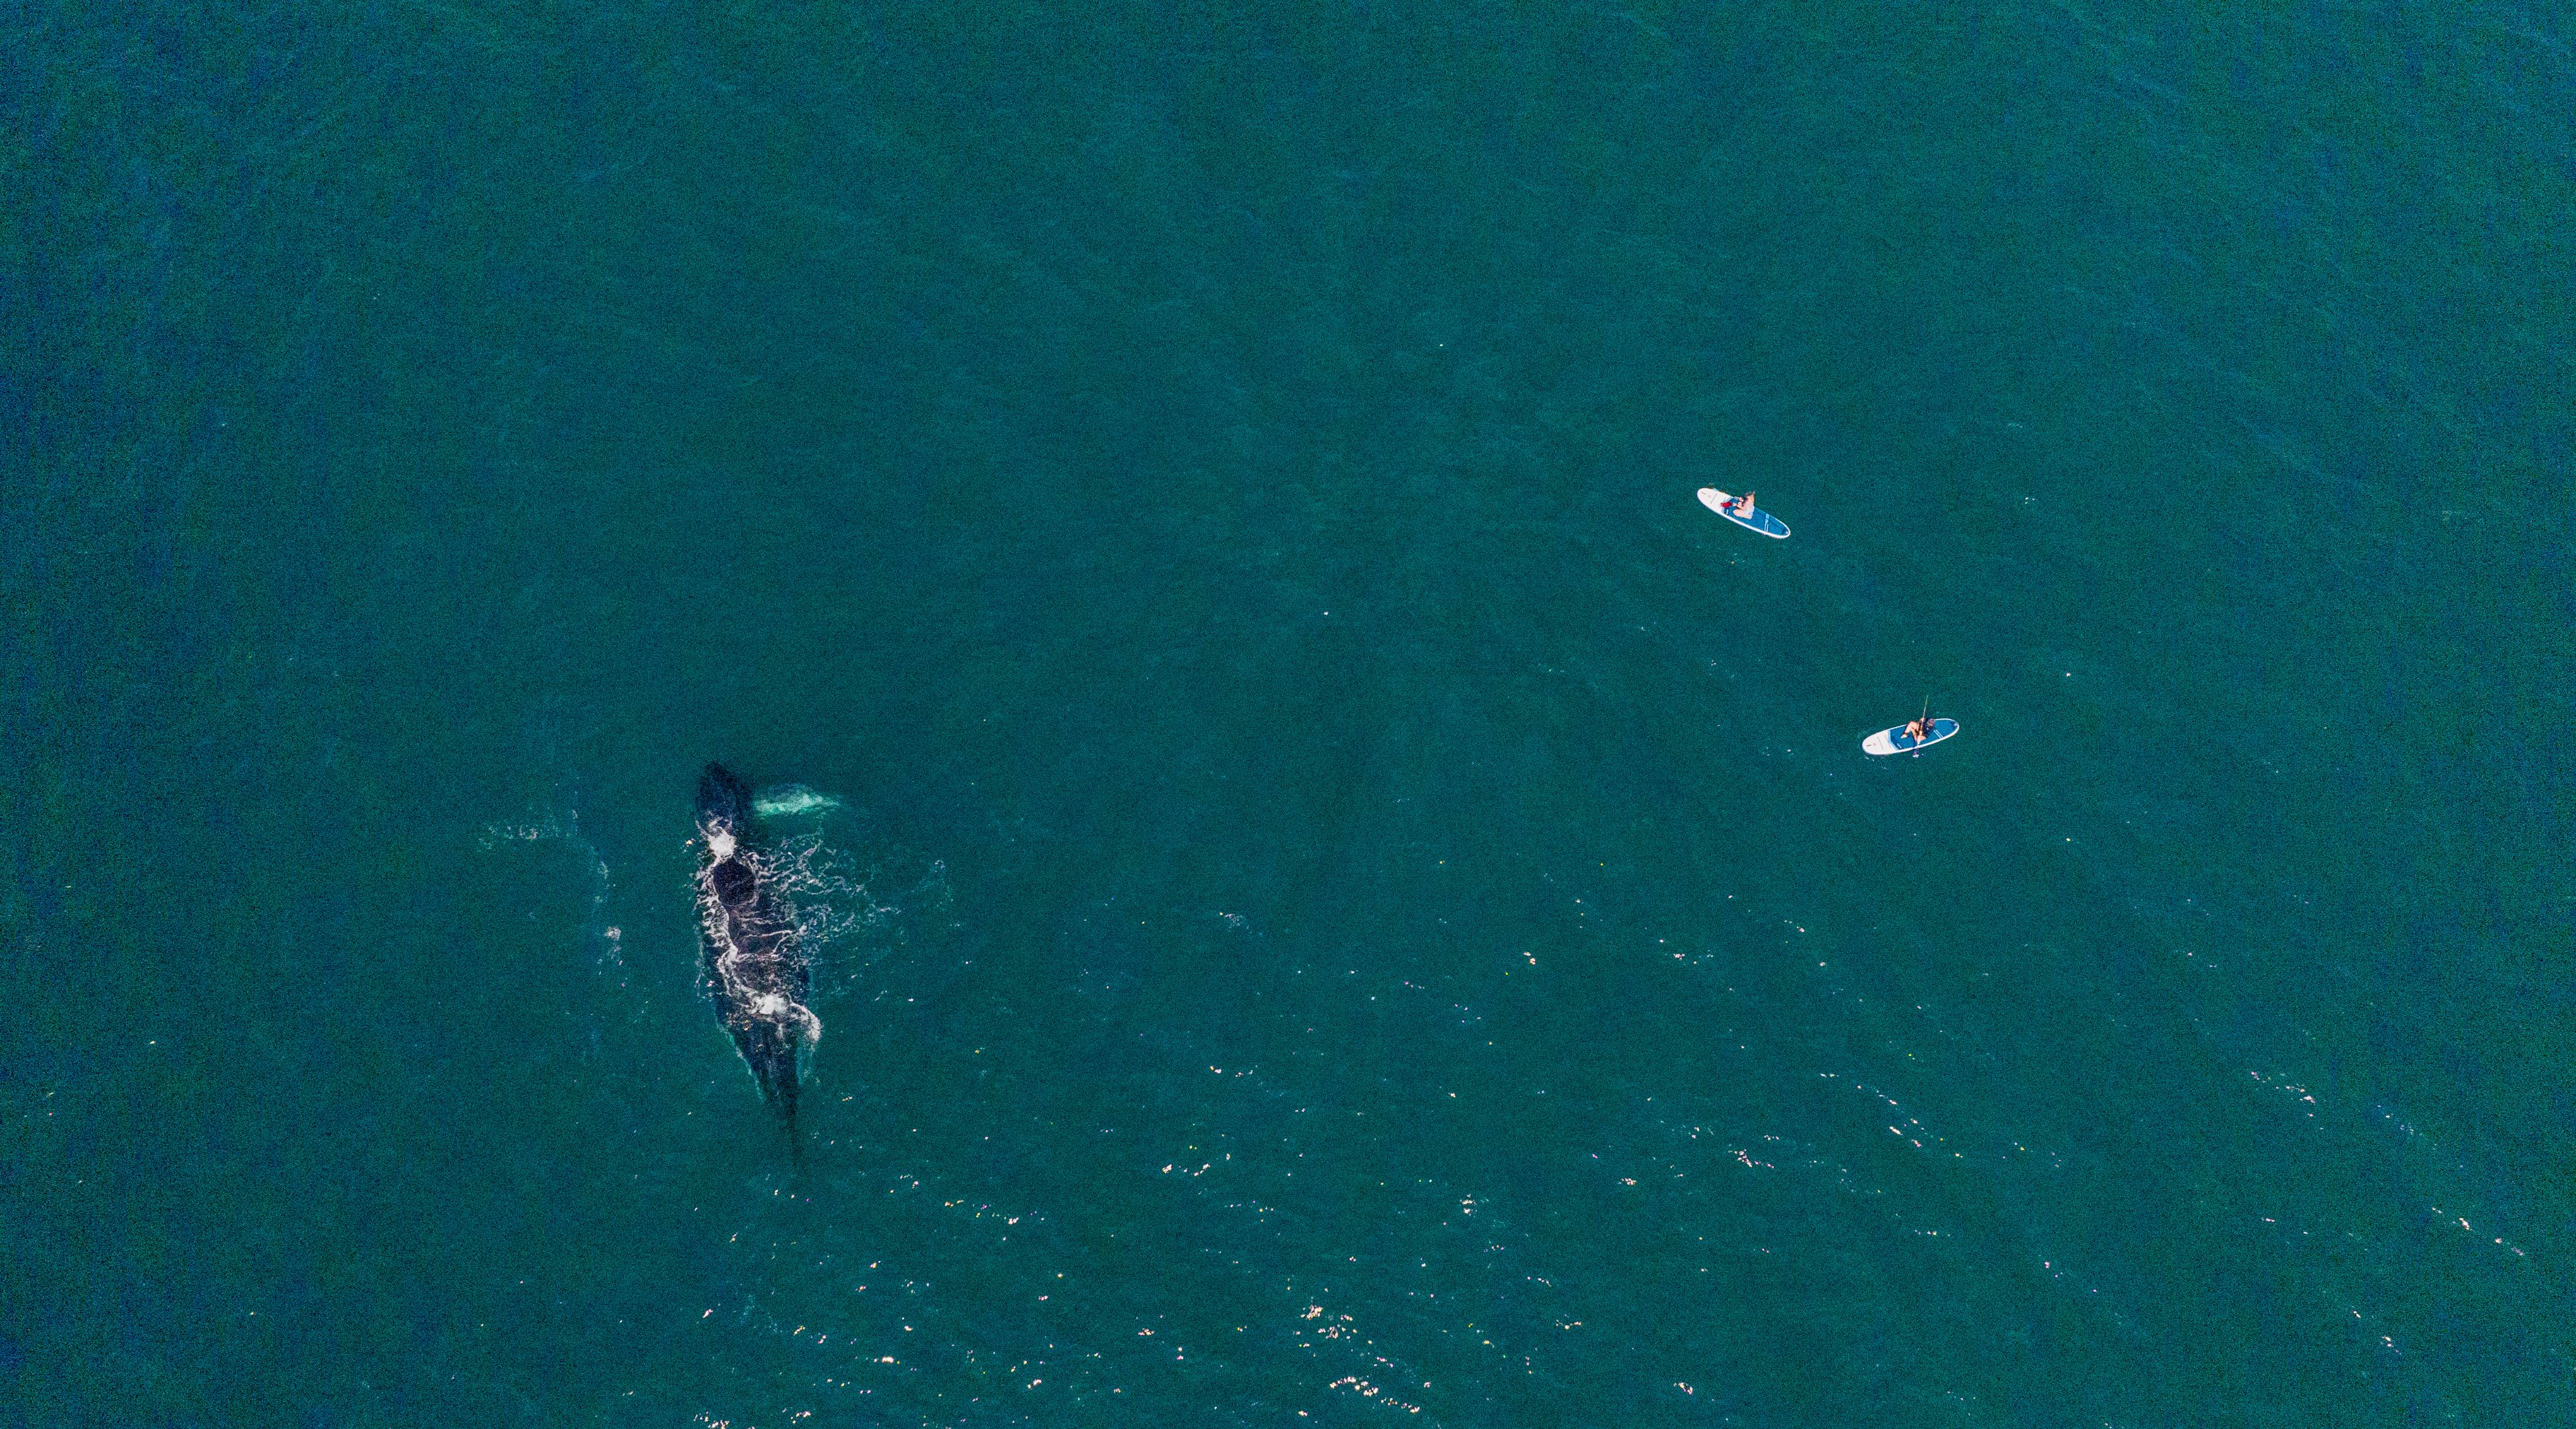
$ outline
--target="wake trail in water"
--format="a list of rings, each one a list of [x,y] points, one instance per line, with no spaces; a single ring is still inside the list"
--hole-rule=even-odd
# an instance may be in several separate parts
[[[944,862],[908,848],[870,839],[844,842],[831,827],[831,816],[846,810],[842,799],[797,783],[760,790],[753,809],[765,819],[810,822],[801,830],[773,824],[771,838],[756,853],[762,878],[784,903],[809,960],[815,999],[850,994],[868,971],[885,958],[920,945],[948,927],[954,896]]]
[[[481,852],[492,853],[511,846],[559,846],[579,862],[587,885],[588,905],[579,923],[600,970],[614,975],[622,988],[626,981],[621,929],[605,920],[615,884],[612,871],[596,846],[581,834],[577,809],[558,810],[549,808],[532,818],[519,821],[497,820],[486,825],[476,843]]]

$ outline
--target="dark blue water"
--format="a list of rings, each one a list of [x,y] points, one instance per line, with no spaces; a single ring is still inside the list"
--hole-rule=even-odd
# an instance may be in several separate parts
[[[29,6],[0,19],[0,818],[2,1423],[31,1425],[2543,1425],[2576,1403],[2576,1134],[2569,586],[2576,28],[2549,6],[2306,6],[1739,7]],[[810,873],[820,1040],[791,1146],[698,989],[690,789],[712,757],[769,793],[768,844]],[[1857,749],[1927,700],[1963,732],[1917,759]],[[1765,542],[1697,505],[1696,487],[1752,488],[1797,534]]]

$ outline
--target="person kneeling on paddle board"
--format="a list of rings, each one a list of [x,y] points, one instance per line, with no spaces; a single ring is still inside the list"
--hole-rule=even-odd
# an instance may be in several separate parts
[[[1748,517],[1753,509],[1753,493],[1749,491],[1732,502],[1732,508],[1738,516]]]
[[[1926,718],[1920,718],[1910,722],[1904,727],[1904,734],[1911,740],[1918,742],[1925,740],[1931,734],[1931,722]]]

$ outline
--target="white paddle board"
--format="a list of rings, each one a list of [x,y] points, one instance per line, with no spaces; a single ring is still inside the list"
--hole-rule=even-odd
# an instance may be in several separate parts
[[[1776,518],[1756,507],[1741,513],[1729,504],[1735,499],[1728,494],[1714,488],[1702,488],[1697,493],[1699,501],[1713,511],[1738,524],[1776,539],[1786,539],[1790,534],[1790,529]]]
[[[1919,740],[1906,736],[1903,724],[1868,735],[1861,743],[1865,754],[1880,756],[1919,751],[1923,748],[1951,737],[1958,732],[1958,723],[1948,718],[1937,718],[1932,721],[1930,734]]]

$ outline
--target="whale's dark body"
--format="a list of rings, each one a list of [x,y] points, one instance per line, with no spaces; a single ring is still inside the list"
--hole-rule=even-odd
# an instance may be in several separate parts
[[[749,786],[719,764],[709,763],[701,774],[696,801],[701,860],[698,882],[705,981],[720,1016],[769,1103],[791,1122],[796,1109],[800,1053],[819,1033],[819,1023],[805,1005],[810,977],[792,913],[774,891],[760,855],[751,849],[752,801]]]

